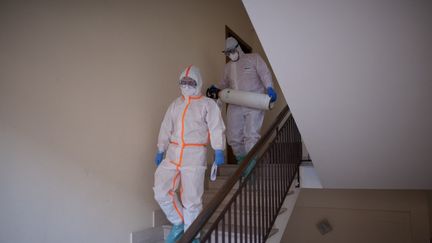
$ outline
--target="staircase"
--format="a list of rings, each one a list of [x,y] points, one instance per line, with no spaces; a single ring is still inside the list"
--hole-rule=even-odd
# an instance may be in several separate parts
[[[224,165],[219,168],[216,181],[211,182],[208,174],[206,177],[202,211],[178,242],[183,243],[188,243],[198,236],[202,242],[272,242],[271,237],[275,236],[273,242],[278,242],[279,235],[273,236],[280,230],[273,225],[279,225],[283,229],[286,224],[278,222],[277,218],[287,220],[289,216],[298,193],[291,197],[289,192],[294,190],[293,183],[298,173],[302,157],[302,145],[300,133],[287,106],[281,112],[268,131],[259,141],[239,165]],[[171,228],[168,222],[161,227],[149,229],[148,233],[142,232],[136,232],[131,235],[131,243],[162,242],[167,236]],[[166,220],[159,209],[155,214],[154,225],[162,225],[160,219]]]
[[[217,181],[209,183],[204,198],[205,207],[179,241],[179,243],[187,243],[199,236],[201,242],[238,242],[265,242],[279,231],[274,226],[280,213],[287,211],[283,206],[299,170],[299,165],[302,158],[302,144],[300,134],[288,107],[285,107],[267,132],[252,149],[238,166],[227,165],[220,169],[219,177]]]
[[[218,168],[218,175],[216,181],[213,182],[209,180],[209,176],[206,177],[207,179],[206,185],[203,197],[203,208],[205,208],[227,181],[235,172],[239,166],[237,165],[226,164]],[[233,214],[232,220],[234,223],[234,218],[235,216],[237,225],[233,223],[231,226],[232,230],[231,235],[231,241],[234,242],[236,235],[238,236],[240,232],[240,227],[244,239],[248,239],[251,237],[251,233],[246,232],[253,232],[256,230],[250,227],[246,229],[240,225],[240,217],[244,217],[249,218],[255,212],[248,210],[243,210],[242,214],[238,209]],[[162,225],[164,238],[165,240],[168,234],[171,229],[171,225]],[[277,233],[279,229],[273,227],[268,237],[270,237]],[[222,240],[223,234],[224,235],[221,229],[218,233],[218,238]],[[238,187],[238,183],[230,192],[231,195],[235,193],[235,191]],[[287,211],[286,207],[281,209],[278,214],[281,214]],[[229,243],[229,237],[227,233],[225,233],[225,241]],[[221,213],[222,209],[220,208],[216,210],[217,214]],[[211,218],[209,222],[214,223],[215,218]],[[225,202],[220,205],[225,207],[226,203]]]

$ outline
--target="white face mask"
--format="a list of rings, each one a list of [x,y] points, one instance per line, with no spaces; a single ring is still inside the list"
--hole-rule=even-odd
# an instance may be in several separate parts
[[[231,53],[227,56],[229,57],[231,61],[235,62],[238,61],[239,57],[239,53],[237,51],[233,53]]]
[[[180,85],[181,93],[182,91],[183,96],[194,96],[196,93],[196,88],[193,87],[189,85]]]

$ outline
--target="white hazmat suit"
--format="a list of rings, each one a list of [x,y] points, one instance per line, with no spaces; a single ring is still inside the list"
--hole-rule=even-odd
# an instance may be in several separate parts
[[[272,81],[272,76],[270,71],[263,59],[257,53],[245,54],[236,41],[232,38],[227,38],[226,50],[230,44],[237,45],[236,49],[239,55],[237,61],[231,61],[225,64],[224,73],[218,88],[221,89],[229,88],[237,90],[247,91],[257,93],[265,93],[266,89],[273,86]],[[237,158],[245,156],[257,142],[260,138],[260,131],[264,117],[264,111],[237,105],[229,104],[227,112],[227,136],[228,144],[232,147],[234,154]]]
[[[154,188],[155,198],[171,223],[175,225],[185,223],[184,231],[188,228],[201,211],[202,207],[202,198],[204,187],[204,181],[206,166],[206,156],[207,150],[206,146],[210,141],[211,147],[215,150],[225,150],[225,127],[220,110],[215,101],[201,95],[202,79],[198,68],[194,66],[190,66],[181,73],[180,80],[184,77],[190,77],[198,83],[195,92],[190,96],[183,95],[175,100],[169,107],[166,113],[161,126],[157,144],[159,152],[166,152],[166,156],[157,169],[155,173],[155,181]],[[180,201],[176,192],[180,184]]]

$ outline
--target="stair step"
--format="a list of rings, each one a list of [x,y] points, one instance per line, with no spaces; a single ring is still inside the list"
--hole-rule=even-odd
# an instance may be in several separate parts
[[[218,176],[230,176],[234,174],[239,167],[239,165],[233,164],[224,164],[218,168]],[[276,167],[277,168],[283,166],[287,166],[287,164],[266,164],[262,166],[268,168],[272,168]],[[292,166],[295,166],[293,163]]]
[[[232,224],[231,229],[231,242],[235,241],[235,238],[240,239],[240,235],[242,237],[244,241],[249,242],[252,240],[251,237],[254,237],[255,229],[254,227],[242,227],[242,233],[240,234],[240,227],[239,226],[235,227]],[[213,233],[211,238],[211,242],[222,242],[223,235],[225,236],[225,242],[229,242],[230,235],[229,234],[227,225],[225,225],[225,231],[224,235],[222,231],[221,227],[219,227],[218,234],[218,241],[215,240],[215,234]],[[280,230],[276,228],[272,228],[271,230],[268,238],[269,238],[275,234]],[[244,233],[245,229],[247,229],[247,233]],[[258,229],[256,229],[256,230],[258,234]]]
[[[251,213],[252,213],[252,222],[255,222],[253,218],[253,214],[254,216],[256,214],[254,210],[252,210],[252,212],[249,210],[244,211],[244,209],[240,214],[240,211],[238,210],[232,212],[231,224],[234,225],[234,217],[238,218],[237,219],[236,223],[239,224],[240,222],[240,216],[243,223],[244,221],[245,214],[248,221],[250,220]],[[287,208],[281,208],[281,209],[278,214],[279,215],[280,215],[287,211]],[[211,223],[215,222],[216,217],[212,217],[211,219],[210,217],[209,223]],[[219,215],[222,211],[224,209],[220,209],[216,210],[216,215]],[[228,223],[228,216],[225,217],[225,222]],[[256,220],[259,221],[258,217],[257,216]]]
[[[224,164],[218,168],[218,176],[228,176],[233,175],[238,168],[238,165],[234,164]]]
[[[216,180],[214,181],[210,181],[207,183],[207,187],[206,190],[212,190],[216,191],[219,190],[224,187],[225,184],[229,179],[231,177],[227,176],[218,176]],[[278,178],[276,177],[271,178],[267,177],[260,181],[261,184],[259,185],[266,186],[266,183],[270,181],[278,180]],[[239,182],[236,182],[233,187],[233,189],[238,189],[239,187]],[[256,186],[258,186],[257,184]],[[249,185],[248,186],[249,188]]]
[[[240,239],[240,228],[241,227],[232,225],[231,228],[231,241],[234,241],[236,237]],[[248,232],[253,232],[256,230],[252,227],[247,227],[247,228],[243,226],[242,229],[242,235],[243,239],[247,239],[252,235]],[[171,225],[163,225],[164,235],[164,240],[167,237],[172,227]],[[268,239],[279,231],[276,227],[271,229]],[[225,229],[225,241],[228,242],[229,240],[228,227],[226,224]],[[221,241],[222,239],[222,234],[223,236],[222,229],[218,230],[218,237]],[[212,242],[216,241],[215,240],[215,234],[213,234],[212,237]],[[205,227],[204,227],[204,232],[205,232],[209,229]],[[245,235],[245,229],[247,229],[247,233]]]
[[[216,211],[217,212],[216,215],[219,215],[227,204],[233,195],[233,193],[230,193],[220,204],[217,208]],[[203,196],[203,210],[205,210],[207,206],[213,198],[215,194],[206,192],[208,193]],[[242,208],[242,211],[241,209],[242,214],[250,214],[250,210],[246,208]],[[236,214],[240,213],[239,206],[238,202],[236,207],[237,207],[235,211],[233,209],[232,214]],[[285,208],[281,208],[278,214],[280,215],[281,214],[287,211],[287,209]],[[293,193],[289,192],[287,196],[291,195]],[[265,207],[261,204],[260,207],[261,208]],[[252,213],[255,214],[255,210],[254,209]],[[250,198],[246,199],[249,200],[249,199]],[[263,210],[266,211],[268,210]]]
[[[219,190],[206,190],[202,198],[204,206],[205,205],[206,205],[214,198],[218,191]],[[237,190],[231,190],[227,195],[224,200],[227,199],[229,200],[230,199],[233,197],[236,191]],[[252,190],[249,192],[253,194],[251,196],[253,199],[254,193]],[[258,196],[258,192],[255,192],[256,196]],[[249,200],[249,195],[247,195],[247,200]],[[268,195],[271,196],[272,196],[272,194]],[[289,191],[288,196],[290,193]],[[263,192],[260,193],[263,194]],[[268,193],[270,192],[265,192]],[[266,195],[265,193],[264,195]]]
[[[211,181],[207,184],[209,190],[217,190],[223,187],[227,181],[230,177],[228,176],[218,176],[216,180],[215,181]],[[237,189],[239,185],[238,181],[234,186],[233,188]]]
[[[223,201],[215,211],[220,213],[225,206],[226,206],[228,202],[227,201]],[[250,212],[250,210],[248,208],[242,207],[242,211],[241,209],[242,214],[246,213],[247,214],[251,213]],[[234,213],[238,213],[240,212],[239,207],[239,203],[237,203],[236,208],[235,212],[233,208],[232,212],[234,215]],[[207,201],[203,202],[203,208],[205,209],[208,204],[211,201]],[[279,213],[280,214],[285,212],[286,210],[286,208],[282,208]],[[264,212],[265,211],[267,211],[267,207],[265,207],[261,205],[260,208],[265,208]],[[254,210],[253,208],[252,213],[255,214],[255,209]]]

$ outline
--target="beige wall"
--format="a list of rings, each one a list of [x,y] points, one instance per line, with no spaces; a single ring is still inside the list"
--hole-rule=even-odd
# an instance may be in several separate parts
[[[0,7],[0,243],[40,242],[49,243],[67,242],[112,243],[128,242],[129,232],[151,227],[151,212],[158,207],[153,199],[152,185],[155,167],[153,161],[159,125],[168,105],[179,93],[176,83],[180,70],[190,64],[195,64],[201,68],[206,86],[220,79],[225,57],[219,52],[223,49],[225,23],[258,50],[258,41],[240,1],[195,1],[114,1],[70,1],[66,4],[59,1],[1,1]]]
[[[429,243],[428,194],[424,191],[392,191],[370,190],[330,190],[302,189],[295,208],[285,231],[282,242],[300,243],[305,242],[358,243],[362,242],[377,243],[387,242],[420,243]],[[326,235],[321,235],[315,225],[324,218],[328,219],[334,230]]]

